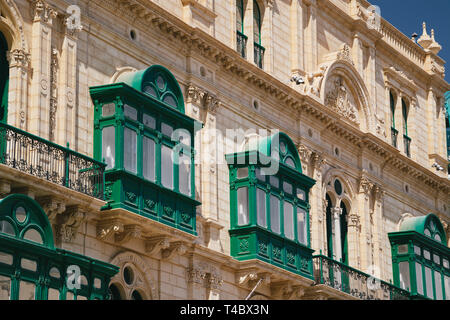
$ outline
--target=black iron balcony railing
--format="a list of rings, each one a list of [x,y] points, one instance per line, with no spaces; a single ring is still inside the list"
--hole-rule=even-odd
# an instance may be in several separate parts
[[[407,156],[407,157],[411,157],[410,147],[411,143],[411,138],[406,135],[403,135],[404,149],[404,151]]]
[[[247,41],[248,37],[242,33],[238,31],[237,32],[237,50],[242,57],[245,58],[246,58],[246,49]]]
[[[254,43],[254,61],[257,66],[262,69],[263,67],[264,58],[265,48],[260,45],[256,43]]]
[[[391,127],[391,132],[392,144],[396,149],[398,146],[398,130],[394,129],[396,128]]]
[[[410,293],[407,291],[348,266],[323,255],[313,256],[314,274],[316,284],[323,284],[363,300],[410,300]]]
[[[39,137],[6,124],[0,122],[0,163],[7,166],[60,185],[96,198],[103,199],[104,181],[104,173],[106,164],[102,163],[74,151],[51,142]]]

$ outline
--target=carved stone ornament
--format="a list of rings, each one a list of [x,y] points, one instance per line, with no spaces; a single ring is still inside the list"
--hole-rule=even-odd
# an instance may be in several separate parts
[[[53,20],[57,15],[57,11],[50,7],[48,3],[46,1],[40,0],[32,0],[31,4],[31,8],[32,12],[33,22],[37,22],[41,21],[42,22],[51,24]]]
[[[325,98],[325,105],[330,108],[336,112],[341,116],[358,125],[360,124],[358,117],[358,111],[355,105],[355,101],[344,81],[341,76],[335,76],[328,81],[332,88],[329,88]]]
[[[352,60],[351,50],[349,46],[350,45],[344,44],[341,48],[337,54],[337,60],[343,60],[348,62],[353,65],[354,65],[353,58]]]
[[[319,97],[320,97],[320,90],[323,78],[328,67],[327,65],[321,65],[319,69],[319,71],[307,74],[308,85],[306,88],[307,93],[311,93]]]
[[[189,85],[186,92],[187,98],[187,103],[192,103],[197,105],[201,107],[207,111],[215,114],[222,104],[218,98],[207,91],[201,88],[191,85]]]
[[[77,206],[69,207],[64,213],[57,216],[57,223],[56,234],[57,238],[64,242],[69,242],[67,243],[73,242],[78,231],[78,229],[81,225],[86,219],[86,213],[82,209]]]
[[[153,255],[158,253],[165,249],[169,248],[170,245],[169,238],[165,236],[158,236],[154,237],[148,238],[145,244],[145,248],[146,252],[150,255]]]
[[[220,289],[223,283],[223,279],[221,274],[219,270],[214,266],[208,263],[204,262],[197,262],[186,269],[187,281],[193,283],[200,285],[206,288],[213,289]]]

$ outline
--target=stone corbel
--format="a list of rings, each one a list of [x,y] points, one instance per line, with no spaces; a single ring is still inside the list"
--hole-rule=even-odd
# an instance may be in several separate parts
[[[366,177],[365,172],[366,174],[365,169],[359,181],[359,193],[364,193],[367,197],[370,194],[374,186],[374,183],[373,183]]]
[[[101,221],[97,226],[97,238],[101,240],[103,240],[107,238],[109,234],[119,233],[123,232],[124,228],[124,226],[123,222],[118,219],[109,219],[111,220]]]
[[[147,254],[152,255],[158,254],[160,252],[165,249],[168,249],[170,246],[169,238],[165,236],[155,236],[157,237],[152,237],[148,239],[145,243],[145,250]]]
[[[50,196],[45,196],[47,197],[38,198],[37,200],[46,214],[47,214],[49,220],[52,222],[56,219],[57,215],[62,214],[66,209],[65,203],[61,200]]]
[[[141,236],[142,232],[142,228],[138,225],[125,225],[123,229],[123,232],[116,232],[114,237],[115,243],[119,244],[123,244],[131,240],[131,239],[138,238]]]
[[[299,286],[296,286],[292,285],[291,281],[283,281],[282,283],[278,283],[271,286],[271,289],[272,295],[278,299],[283,300],[293,300],[300,299],[305,295],[305,291],[303,287]]]
[[[223,284],[223,279],[221,275],[219,273],[215,272],[210,272],[212,273],[206,273],[205,282],[205,287],[211,289],[216,290],[221,288]]]
[[[86,213],[78,206],[73,206],[67,208],[64,213],[58,215],[56,219],[57,227],[57,238],[64,242],[72,242],[75,238],[79,228],[81,224],[85,221],[86,217]]]
[[[247,270],[249,271],[242,272],[237,274],[237,283],[242,286],[244,286],[248,285],[251,281],[255,281],[258,279],[258,275],[256,271],[254,270]]]
[[[10,194],[11,190],[11,182],[7,180],[1,179],[0,182],[0,197],[2,198]]]
[[[184,242],[181,241],[177,242],[171,242],[169,248],[165,249],[162,250],[162,260],[169,260],[173,258],[176,255],[174,254],[183,255],[187,252],[187,248]]]

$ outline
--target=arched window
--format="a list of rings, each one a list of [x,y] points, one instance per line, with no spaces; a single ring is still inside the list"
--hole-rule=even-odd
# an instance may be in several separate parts
[[[395,147],[397,147],[397,143],[398,131],[396,128],[395,119],[395,110],[396,108],[395,97],[392,91],[392,89],[389,93],[390,99],[390,111],[391,129],[391,133],[392,145]]]
[[[0,93],[1,97],[0,116],[0,122],[7,123],[8,100],[9,78],[9,65],[7,60],[7,56],[6,54],[8,50],[8,45],[6,39],[0,31]]]
[[[439,300],[450,300],[450,250],[447,245],[447,241],[444,229],[439,219],[433,213],[426,216],[415,217],[404,220],[400,226],[399,231],[388,234],[391,245],[394,280],[394,284],[411,292],[412,297],[425,298]]]
[[[260,68],[263,68],[263,60],[265,49],[262,45],[261,42],[261,34],[262,22],[261,11],[257,1],[253,0],[253,24],[254,46],[254,61],[256,65]]]
[[[108,295],[107,288],[110,278],[119,270],[115,266],[54,247],[52,228],[45,213],[36,201],[24,195],[14,194],[0,200],[0,300],[73,300],[106,299]]]
[[[246,58],[246,45],[248,37],[245,35],[244,30],[244,17],[245,11],[244,4],[244,0],[236,0],[236,29],[237,37],[236,42],[237,40],[237,50],[243,58]]]
[[[402,108],[403,128],[404,148],[405,153],[409,158],[410,156],[410,149],[411,139],[408,135],[408,118],[409,108],[407,103],[405,99],[403,97],[402,100]]]
[[[329,184],[328,188],[328,192],[326,195],[326,201],[327,205],[326,210],[327,255],[330,258],[343,263],[348,264],[347,235],[348,230],[347,225],[348,208],[343,199],[345,193],[345,189],[342,183],[338,178],[334,178]]]
[[[148,299],[144,292],[148,290],[147,289],[144,284],[145,276],[131,263],[127,263],[121,267],[121,271],[112,279],[109,288],[110,296],[111,300],[148,300]]]
[[[245,151],[226,155],[230,173],[230,192],[231,214],[230,221],[231,255],[238,260],[258,259],[312,279],[312,251],[310,247],[309,218],[309,192],[315,181],[302,174],[300,159],[294,143],[285,133],[278,133],[271,136],[258,139],[257,143],[249,142]]]
[[[170,71],[158,64],[143,70],[121,74],[117,79],[117,83],[90,88],[91,96],[95,104],[94,158],[107,162],[105,177],[106,189],[111,190],[108,194],[109,208],[124,208],[192,234],[196,233],[195,208],[200,203],[195,200],[194,143],[195,130],[202,127],[195,120],[185,115],[184,98],[178,83]]]

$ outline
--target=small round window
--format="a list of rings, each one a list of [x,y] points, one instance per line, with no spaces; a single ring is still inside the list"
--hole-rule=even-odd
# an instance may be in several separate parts
[[[295,168],[295,164],[294,160],[290,157],[287,157],[285,161],[285,163],[286,165],[291,167],[294,168]]]
[[[35,229],[28,229],[25,233],[23,237],[23,239],[27,240],[41,244],[43,244],[43,240],[41,235],[40,232]]]
[[[177,104],[175,98],[170,95],[166,95],[163,100],[163,102],[164,102],[169,105],[175,108],[177,107]]]
[[[280,143],[280,152],[283,154],[287,153],[286,152],[286,145],[282,140]]]
[[[25,208],[21,206],[20,206],[15,209],[15,216],[16,220],[20,223],[24,223],[25,222],[27,217],[27,213]]]
[[[136,291],[133,291],[131,298],[132,296],[132,300],[143,300],[142,296],[141,295],[138,291],[134,290]]]

